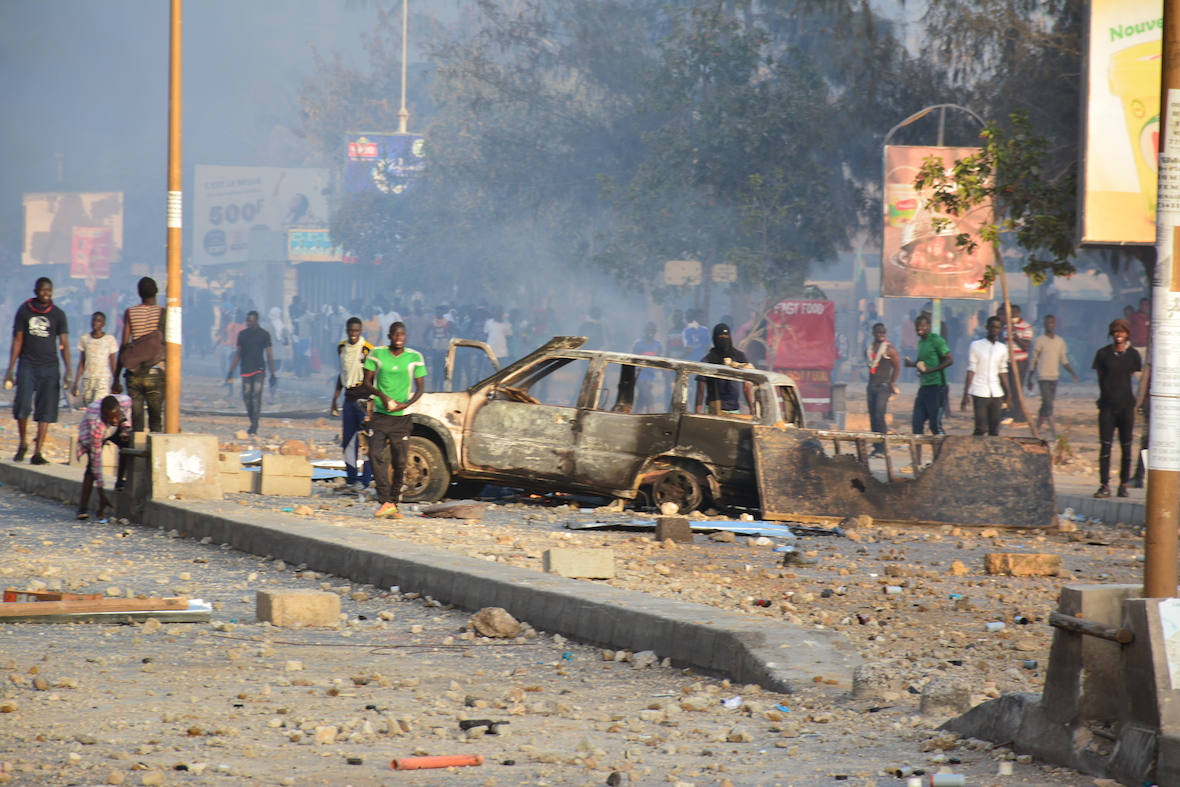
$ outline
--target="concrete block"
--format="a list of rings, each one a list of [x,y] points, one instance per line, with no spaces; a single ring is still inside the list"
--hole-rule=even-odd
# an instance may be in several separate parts
[[[656,521],[655,540],[661,542],[669,539],[677,543],[693,543],[693,532],[687,517],[679,516],[657,516]]]
[[[268,622],[276,626],[290,626],[297,623],[306,626],[331,626],[339,623],[340,607],[340,598],[336,593],[292,590],[258,590],[256,598],[256,617],[259,622]]]
[[[251,475],[260,476],[259,493],[263,495],[288,496],[302,496],[306,497],[311,495],[311,477],[269,476],[264,473]]]
[[[244,477],[248,474],[238,472],[232,473],[223,472],[220,474],[221,486],[223,494],[231,494],[246,491],[250,491],[249,486],[250,479]],[[247,489],[242,489],[244,483],[247,485]]]
[[[985,555],[985,569],[988,574],[995,575],[1020,576],[1054,576],[1062,568],[1063,562],[1060,556],[1052,554],[989,553]]]
[[[614,551],[610,549],[553,548],[543,552],[543,568],[545,572],[571,578],[610,579],[615,577],[614,562]]]
[[[219,451],[219,459],[222,473],[237,473],[242,471],[241,456],[241,452]]]
[[[934,677],[923,688],[920,698],[920,712],[925,715],[946,716],[958,715],[971,709],[970,688],[967,683],[959,679],[948,677]]]
[[[151,460],[151,497],[156,500],[176,495],[189,499],[221,499],[220,464],[217,438],[213,435],[193,434],[165,434],[153,433],[148,436],[148,448]]]
[[[263,476],[305,477],[310,478],[312,474],[311,464],[305,456],[268,454],[262,456],[262,472]]]

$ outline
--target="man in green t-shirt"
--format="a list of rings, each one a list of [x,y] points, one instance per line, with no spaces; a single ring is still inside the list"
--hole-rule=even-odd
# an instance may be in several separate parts
[[[422,396],[427,369],[423,356],[417,351],[405,347],[407,330],[401,321],[390,324],[389,345],[373,349],[364,361],[364,388],[373,397],[374,411],[370,419],[369,459],[373,466],[373,476],[380,505],[375,514],[377,518],[402,518],[397,506],[402,490],[413,420],[405,411]],[[389,446],[388,456],[385,451],[386,442]]]
[[[953,358],[946,342],[940,335],[931,332],[931,319],[922,313],[915,320],[915,330],[919,338],[916,362],[907,356],[904,360],[906,367],[916,367],[920,373],[919,389],[914,404],[912,419],[912,430],[914,434],[922,434],[925,425],[928,421],[933,435],[945,434],[941,422],[942,411],[948,385],[947,376],[944,370],[953,364]]]

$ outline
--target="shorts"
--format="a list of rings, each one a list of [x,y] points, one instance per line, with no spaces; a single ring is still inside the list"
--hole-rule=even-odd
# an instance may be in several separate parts
[[[35,367],[19,364],[16,376],[16,394],[13,405],[14,419],[19,420],[27,419],[31,413],[35,421],[41,423],[57,423],[59,403],[61,397],[60,372],[58,365]]]

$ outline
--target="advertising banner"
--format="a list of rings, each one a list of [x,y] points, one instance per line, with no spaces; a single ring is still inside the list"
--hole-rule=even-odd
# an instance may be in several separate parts
[[[425,165],[423,135],[413,134],[378,133],[346,133],[345,138],[347,148],[344,180],[346,193],[377,191],[393,194],[401,194],[408,190]]]
[[[329,229],[289,229],[287,233],[287,259],[292,263],[320,261],[324,262],[343,261],[343,253],[341,248],[332,246]]]
[[[25,220],[22,259],[23,265],[64,264],[75,265],[77,244],[80,240],[87,261],[101,247],[100,253],[105,257],[107,270],[111,262],[117,262],[121,257],[123,241],[123,194],[119,192],[99,193],[28,193],[23,196]]]
[[[927,195],[916,190],[914,184],[923,161],[932,156],[941,158],[948,170],[957,161],[979,152],[978,148],[925,147],[918,146],[885,146],[884,201],[881,293],[883,297],[898,297],[991,300],[990,288],[980,290],[981,279],[993,258],[991,247],[980,243],[972,253],[956,244],[956,236],[966,233],[978,240],[977,232],[981,225],[991,220],[991,206],[981,206],[962,216],[952,217],[933,211],[927,201]],[[939,218],[950,219],[940,230],[934,221]]]
[[[833,370],[838,359],[835,326],[835,305],[833,301],[787,300],[777,304],[767,316],[767,330],[766,345],[771,368],[778,370],[790,369]]]
[[[327,224],[329,218],[327,200],[323,193],[329,182],[329,170],[320,168],[287,168],[196,165],[194,179],[193,262],[198,265],[245,262],[248,258],[249,234],[252,230],[280,231],[293,225]]]
[[[1163,0],[1090,0],[1089,24],[1086,29],[1085,63],[1086,85],[1085,137],[1083,141],[1082,182],[1083,194],[1081,235],[1083,243],[1155,243]]]
[[[109,278],[111,257],[112,233],[110,227],[74,227],[72,235],[73,254],[71,261],[71,278],[87,279],[88,280]]]

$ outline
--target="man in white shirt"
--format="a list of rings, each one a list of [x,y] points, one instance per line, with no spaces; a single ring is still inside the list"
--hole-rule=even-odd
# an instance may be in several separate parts
[[[1009,353],[1006,344],[998,341],[1003,327],[1000,317],[992,317],[987,320],[985,338],[972,342],[969,349],[969,362],[961,408],[966,411],[969,395],[973,401],[975,425],[974,435],[999,435],[1002,408],[1009,397],[1008,383]]]
[[[492,310],[492,317],[487,320],[484,327],[487,337],[487,343],[502,365],[509,354],[507,340],[512,334],[511,324],[503,319],[503,310],[497,306]]]

